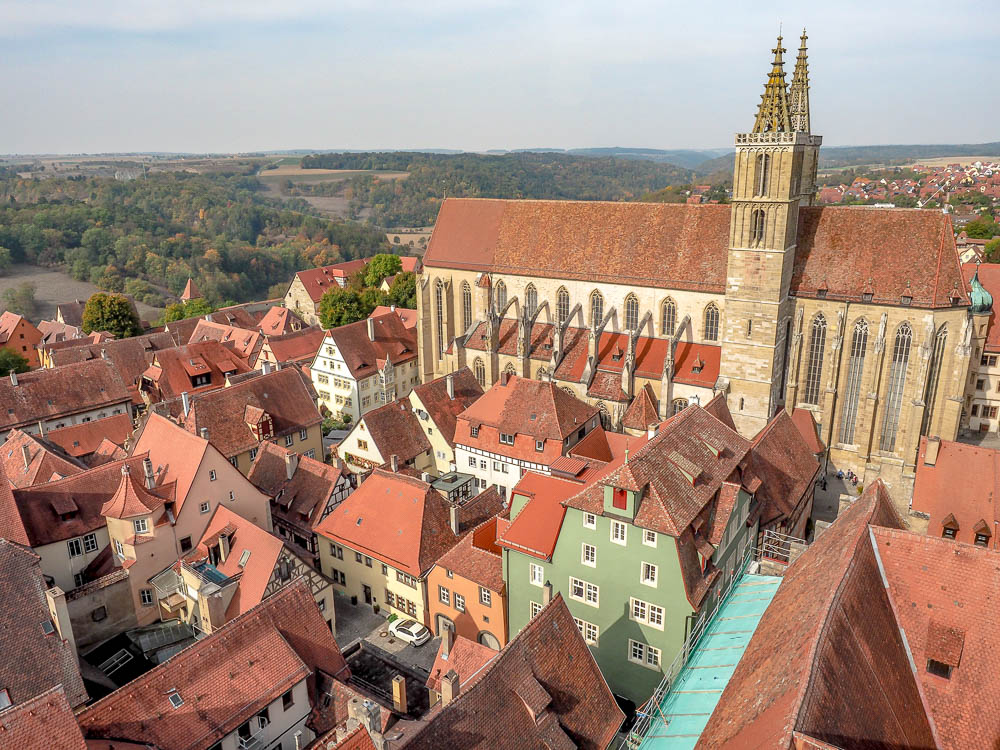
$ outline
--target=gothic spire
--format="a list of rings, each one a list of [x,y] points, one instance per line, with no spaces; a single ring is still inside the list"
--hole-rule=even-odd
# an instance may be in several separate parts
[[[807,36],[804,28],[800,41],[800,46],[791,84],[789,90],[789,103],[792,131],[810,133],[809,87],[806,40]]]
[[[785,51],[782,45],[782,38],[779,33],[777,40],[777,47],[773,49],[774,57],[772,68],[761,99],[754,127],[753,133],[782,132],[787,132],[791,130],[786,82],[782,56]]]

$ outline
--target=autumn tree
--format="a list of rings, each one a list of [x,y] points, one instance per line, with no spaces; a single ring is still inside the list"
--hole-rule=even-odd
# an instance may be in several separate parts
[[[401,259],[398,255],[388,254],[376,254],[364,268],[363,282],[366,287],[378,287],[384,278],[399,273],[402,269],[402,264]]]
[[[364,319],[371,313],[373,306],[361,296],[363,294],[351,289],[337,287],[329,290],[322,297],[319,304],[319,316],[322,327],[327,329],[341,326]]]
[[[184,302],[180,302],[168,305],[164,313],[163,322],[167,323],[175,321],[194,317],[198,317],[212,313],[215,308],[203,298],[196,298]]]
[[[29,368],[28,360],[14,350],[6,348],[0,348],[0,377],[7,376],[12,372],[17,373],[27,372]]]
[[[134,307],[130,300],[123,295],[117,294],[96,293],[89,298],[85,306],[83,314],[82,327],[83,332],[88,334],[94,331],[107,331],[119,339],[135,336],[142,332],[142,326]]]

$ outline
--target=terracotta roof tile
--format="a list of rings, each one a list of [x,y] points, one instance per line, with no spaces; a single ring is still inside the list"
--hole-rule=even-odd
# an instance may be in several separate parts
[[[270,335],[266,337],[266,346],[270,349],[275,361],[282,363],[291,362],[299,362],[307,365],[311,364],[319,350],[326,335],[325,331],[318,327],[305,327],[300,330],[280,335]]]
[[[109,440],[117,446],[123,446],[132,433],[133,425],[130,417],[124,413],[71,426],[47,431],[45,439],[57,445],[69,455],[75,457],[83,457],[95,452],[104,440]]]
[[[39,742],[44,741],[44,747],[50,750],[89,750],[85,742],[63,687],[59,685],[0,713],[0,746],[25,750],[42,747]]]
[[[122,461],[119,469],[120,475],[119,484],[113,495],[105,502],[101,509],[102,516],[120,519],[126,519],[138,516],[144,516],[152,513],[164,505],[164,499],[154,494],[144,486],[141,472],[133,476],[129,462]]]
[[[132,457],[147,453],[152,463],[158,484],[162,486],[171,483],[175,483],[175,515],[179,515],[186,500],[205,454],[210,448],[209,442],[188,432],[166,418],[151,412],[132,450]]]
[[[307,327],[304,321],[297,314],[285,307],[278,305],[270,307],[258,324],[257,329],[266,336],[280,336],[299,331]]]
[[[376,318],[370,318],[329,330],[328,335],[332,338],[354,379],[362,379],[375,373],[386,360],[391,361],[394,366],[417,359],[416,329],[406,328],[398,316],[393,313],[389,313]],[[368,331],[369,321],[372,321],[374,340],[370,340]]]
[[[415,328],[417,323],[417,310],[392,306],[380,305],[375,307],[369,317],[377,317],[391,312],[397,315],[401,320],[406,328]]]
[[[752,474],[761,480],[762,484],[756,494],[762,505],[761,524],[766,524],[782,516],[791,516],[815,490],[815,483],[822,466],[796,424],[784,409],[780,410],[753,439],[749,467]]]
[[[50,355],[54,366],[60,366],[104,358],[113,362],[128,385],[134,385],[150,363],[153,352],[175,346],[172,337],[166,332],[149,334],[118,340],[111,340],[98,343],[90,343],[85,339],[68,342],[75,345],[50,349]]]
[[[187,301],[203,297],[192,278],[188,278],[187,282],[180,298],[183,301]]]
[[[438,566],[498,593],[503,592],[505,588],[502,567],[502,559],[498,542],[497,519],[493,517],[485,522],[463,537],[461,541],[440,557],[436,562]]]
[[[510,525],[498,539],[498,545],[542,559],[551,559],[565,514],[564,500],[580,491],[580,483],[528,471],[511,491],[511,497],[518,495],[528,498],[528,502],[511,521]]]
[[[152,400],[156,401],[179,397],[184,392],[192,393],[223,387],[226,373],[243,373],[251,370],[247,363],[234,352],[231,346],[215,341],[203,341],[158,351],[154,355],[154,361],[143,374],[144,389],[150,393]],[[209,376],[209,383],[195,387],[193,377]]]
[[[277,502],[272,505],[272,515],[305,529],[313,529],[319,524],[323,512],[343,475],[342,469],[305,456],[296,456],[295,469],[291,479],[287,479],[287,473],[285,456],[289,454],[289,450],[267,440],[261,446],[248,475],[249,481],[271,498],[277,498]]]
[[[363,422],[365,432],[388,464],[391,455],[396,455],[401,463],[409,461],[422,454],[431,451],[432,447],[408,401],[394,401],[365,413],[353,429],[360,431]]]
[[[206,341],[217,341],[231,346],[233,351],[250,367],[254,366],[264,341],[264,335],[256,330],[250,330],[245,328],[199,320],[191,334],[188,344]]]
[[[419,400],[439,431],[448,443],[453,447],[458,416],[484,394],[483,390],[468,367],[463,367],[452,374],[454,398],[449,397],[447,386],[447,375],[414,387],[412,392]]]
[[[87,700],[87,694],[81,678],[74,650],[56,631],[45,634],[43,624],[52,622],[45,594],[48,587],[44,580],[38,556],[19,544],[0,538],[0,588],[4,593],[4,604],[0,611],[0,649],[4,655],[0,662],[0,687],[6,690],[15,706],[61,684],[71,705],[78,706]],[[0,733],[0,746],[9,747],[4,740]],[[1,712],[0,725],[7,713]]]
[[[498,652],[486,646],[456,634],[450,652],[447,656],[443,656],[444,642],[440,644],[426,684],[429,689],[440,692],[442,677],[453,669],[458,676],[460,690],[466,690],[483,675],[485,666],[498,656]]]
[[[332,288],[341,288],[342,284],[338,283],[337,279],[344,281],[361,269],[366,266],[370,259],[366,258],[300,271],[295,274],[314,303],[318,303],[325,292]]]
[[[646,383],[634,397],[623,418],[623,426],[628,429],[639,430],[645,430],[651,425],[660,423],[657,405],[658,401],[650,384]]]
[[[54,475],[69,476],[82,472],[86,467],[46,440],[16,429],[10,432],[5,443],[0,446],[0,462],[3,466],[10,484],[17,489],[49,481]],[[27,466],[25,460],[25,448],[28,453]],[[122,415],[127,420],[127,415]]]
[[[610,691],[561,596],[557,594],[483,670],[481,676],[424,724],[418,726],[405,746],[411,750],[462,746],[472,748],[518,747],[527,750],[548,750],[565,744],[553,745],[553,736],[565,735],[581,750],[604,749],[611,743],[623,718]],[[519,693],[530,680],[549,698],[546,702],[535,689],[531,702],[541,712],[533,716]]]

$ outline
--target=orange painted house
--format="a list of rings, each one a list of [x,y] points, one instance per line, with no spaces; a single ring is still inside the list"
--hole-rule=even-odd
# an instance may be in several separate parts
[[[440,635],[443,627],[452,627],[457,635],[496,649],[502,648],[507,643],[507,594],[502,572],[501,551],[495,540],[510,521],[498,516],[481,524],[438,560],[429,574],[427,584],[429,624],[435,635]]]
[[[37,348],[42,338],[42,332],[24,317],[9,311],[4,311],[0,316],[0,348],[10,349],[28,360],[29,366],[33,368],[39,367],[39,360]]]

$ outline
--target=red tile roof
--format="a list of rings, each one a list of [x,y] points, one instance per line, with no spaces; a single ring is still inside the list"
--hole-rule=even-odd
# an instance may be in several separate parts
[[[92,410],[117,406],[123,407],[132,400],[127,383],[110,360],[96,360],[50,369],[37,370],[17,375],[17,385],[13,385],[10,378],[0,378],[0,435],[14,428]]]
[[[791,417],[796,426],[812,452],[815,454],[820,454],[824,452],[825,448],[819,437],[819,429],[813,413],[811,410],[803,408],[794,408],[791,413]]]
[[[268,310],[256,328],[266,336],[279,336],[299,331],[307,327],[305,323],[297,314],[285,307],[275,305]]]
[[[35,748],[51,750],[89,750],[85,742],[62,685],[52,688],[29,700],[20,703],[0,713],[0,747],[28,750]]]
[[[289,454],[288,449],[267,441],[262,443],[248,475],[249,481],[271,498],[278,498],[278,502],[272,505],[272,515],[304,529],[313,529],[319,524],[322,514],[343,474],[340,468],[305,456],[298,456],[292,479],[287,478],[285,455]]]
[[[22,321],[26,326],[22,330],[29,334],[32,329],[38,333],[33,338],[40,340],[41,336],[41,331],[26,318],[10,311],[4,311],[0,316],[0,345],[7,343],[10,337],[18,326]],[[37,341],[32,341],[27,344],[33,347]]]
[[[844,737],[852,738],[855,747],[938,747],[936,740],[889,598],[869,532],[869,524],[901,526],[882,481],[877,479],[787,570],[776,595],[765,612],[696,747],[708,749],[791,748],[793,731],[842,748]]]
[[[424,260],[424,266],[628,284],[722,293],[725,289],[731,211],[730,206],[569,201],[540,201],[449,198],[443,201]],[[966,289],[960,274],[950,219],[941,213],[921,210],[818,206],[800,208],[795,262],[791,288],[794,295],[810,297],[825,283],[828,298],[859,297],[870,279],[876,303],[900,304],[901,295],[910,294],[916,307],[948,307],[953,289],[967,305]]]
[[[780,410],[754,438],[750,454],[749,472],[763,483],[755,494],[761,505],[761,524],[765,525],[779,518],[792,516],[797,508],[802,507],[815,492],[815,485],[821,466],[807,442],[792,419],[784,409]]]
[[[377,317],[391,312],[397,315],[402,321],[406,328],[415,328],[417,323],[417,310],[392,306],[380,305],[375,307],[369,317]]]
[[[188,278],[187,282],[180,298],[183,301],[188,301],[194,299],[203,297],[192,278]]]
[[[929,515],[927,534],[931,536],[942,536],[944,520],[948,519],[957,524],[956,540],[974,544],[976,533],[984,533],[989,536],[989,545],[995,548],[1000,542],[1000,510],[996,507],[1000,499],[1000,451],[957,442],[939,440],[938,453],[933,465],[928,465],[928,438],[921,436],[916,465],[916,474],[911,504],[912,510]]]
[[[152,462],[158,486],[175,483],[175,516],[179,515],[207,451],[211,449],[208,441],[186,431],[168,419],[151,412],[132,450],[132,457],[147,453]]]
[[[278,336],[266,336],[266,345],[270,350],[275,361],[283,363],[290,362],[298,362],[307,365],[311,364],[319,350],[326,335],[325,331],[318,327],[308,327],[298,331]]]
[[[449,398],[447,384],[447,375],[414,387],[413,392],[418,398],[437,428],[449,445],[454,446],[455,433],[458,416],[484,394],[483,390],[468,367],[464,367],[452,373],[454,398]]]
[[[19,544],[0,538],[0,587],[5,597],[0,613],[0,649],[4,655],[0,662],[0,688],[6,689],[12,702],[17,705],[61,684],[71,705],[78,706],[87,700],[87,694],[81,678],[74,650],[56,631],[46,634],[42,624],[52,622],[45,591],[49,588],[44,579],[38,556]],[[0,733],[0,747],[11,747],[4,739]],[[0,711],[0,724],[8,713]]]
[[[318,303],[325,292],[332,288],[341,288],[342,284],[338,283],[337,279],[344,281],[366,265],[370,259],[359,259],[321,267],[299,271],[296,275],[314,303]]]
[[[658,408],[658,400],[655,395],[650,384],[646,383],[636,394],[623,417],[623,426],[628,429],[639,430],[645,430],[651,425],[659,423]]]
[[[528,502],[514,518],[498,540],[500,546],[530,555],[543,560],[551,559],[565,514],[564,500],[580,491],[580,484],[570,480],[527,472],[511,491],[511,498],[518,495],[528,498]]]
[[[232,732],[292,686],[308,677],[311,703],[318,702],[317,671],[346,680],[349,670],[304,581],[300,579],[285,587],[257,606],[84,710],[77,718],[86,737],[150,742],[162,750],[206,747]],[[184,703],[173,709],[167,695],[176,689]],[[316,731],[325,732],[330,726],[319,726]]]
[[[319,524],[315,531],[323,535],[417,577],[424,575],[437,560],[460,540],[451,532],[448,502],[424,481],[376,468],[360,487]]]
[[[398,316],[391,312],[377,318],[371,318],[332,329],[328,333],[338,348],[352,376],[356,380],[368,377],[383,367],[386,360],[391,361],[394,366],[414,360],[417,356],[416,329],[406,328]],[[369,339],[368,329],[369,321],[373,322],[374,340]]]
[[[143,374],[143,381],[149,381],[152,400],[162,400],[179,397],[183,392],[193,393],[222,387],[225,382],[225,373],[244,373],[252,369],[228,346],[216,341],[204,341],[155,352],[154,361]],[[192,376],[206,375],[210,379],[208,384],[194,387]]]
[[[69,455],[75,457],[83,457],[95,452],[105,439],[121,447],[131,437],[133,426],[131,418],[125,413],[62,428],[47,431],[45,439],[57,445]]]
[[[293,368],[284,368],[228,387],[197,394],[191,397],[189,414],[183,418],[184,426],[189,432],[200,435],[202,429],[207,429],[210,442],[228,458],[250,450],[261,442],[249,423],[257,424],[246,412],[252,407],[266,413],[271,418],[274,439],[319,425],[322,418],[298,371]]]
[[[428,721],[415,727],[415,735],[406,744],[407,750],[437,750],[448,747],[485,748],[517,747],[526,750],[549,750],[553,748],[576,747],[582,750],[602,750],[610,745],[623,718],[607,685],[560,595],[556,595],[484,669],[482,675]]]
[[[54,367],[105,358],[113,362],[128,385],[134,385],[150,363],[153,352],[175,346],[170,334],[164,332],[143,335],[119,340],[110,340],[91,344],[86,338],[68,342],[70,346],[50,348],[50,356]]]
[[[426,684],[429,689],[440,692],[442,676],[453,670],[458,674],[460,691],[467,689],[484,674],[484,667],[497,657],[499,652],[477,642],[455,634],[450,652],[447,656],[443,656],[444,642],[440,644]]]
[[[5,443],[0,446],[0,460],[10,484],[17,489],[49,481],[55,476],[65,477],[80,473],[87,468],[45,440],[17,429],[10,432]],[[24,448],[28,449],[29,461],[25,466]]]
[[[122,519],[148,515],[156,511],[164,505],[164,500],[145,488],[143,481],[142,474],[133,475],[128,462],[122,462],[119,470],[121,478],[118,487],[112,496],[104,504],[101,509],[101,516]]]
[[[4,466],[0,462],[0,539],[7,539],[22,545],[30,546],[30,541],[15,500],[11,485],[7,478]]]
[[[352,431],[369,437],[386,463],[390,463],[390,455],[396,455],[401,463],[409,461],[424,453],[431,451],[432,447],[408,401],[394,401],[365,413]],[[361,427],[363,422],[364,432]]]
[[[996,747],[1000,740],[1000,716],[994,708],[1000,704],[1000,686],[996,678],[996,655],[1000,639],[1000,624],[996,616],[997,593],[1000,589],[1000,552],[933,536],[925,536],[897,529],[874,528],[873,533],[898,622],[904,631],[942,747],[946,750]],[[929,658],[953,667],[949,679],[934,676],[926,669]]]
[[[249,330],[244,328],[216,323],[199,319],[187,343],[191,344],[206,341],[216,341],[231,345],[232,351],[250,367],[254,366],[264,339],[263,334],[257,330]]]
[[[497,542],[497,520],[494,516],[463,537],[461,541],[439,558],[436,564],[440,567],[450,571],[466,579],[499,593],[505,590],[502,567],[502,558]]]

